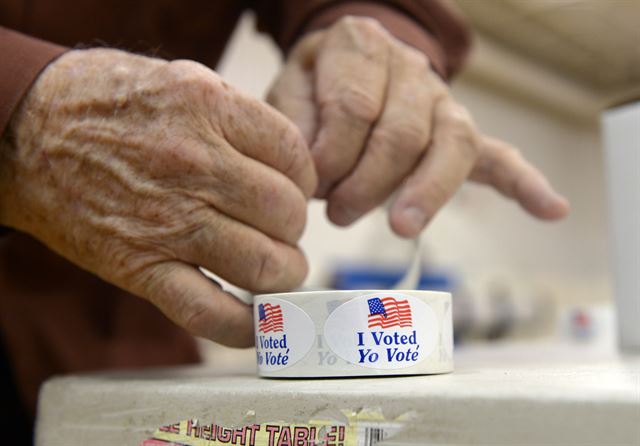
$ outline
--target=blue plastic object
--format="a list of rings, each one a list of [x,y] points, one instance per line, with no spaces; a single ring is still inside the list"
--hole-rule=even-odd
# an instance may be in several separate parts
[[[394,287],[400,280],[406,272],[404,269],[379,266],[363,265],[345,265],[337,268],[334,274],[332,287],[336,289],[389,289]],[[452,277],[446,273],[429,271],[423,271],[420,278],[418,289],[442,291],[451,291],[454,285]]]

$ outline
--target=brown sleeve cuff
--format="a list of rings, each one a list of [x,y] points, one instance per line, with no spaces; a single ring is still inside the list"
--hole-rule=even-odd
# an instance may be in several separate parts
[[[296,7],[284,7],[285,18],[277,39],[285,51],[291,47],[298,37],[310,31],[327,27],[345,15],[355,15],[371,17],[376,19],[397,38],[422,51],[430,58],[433,68],[445,79],[449,79],[457,73],[462,66],[470,48],[471,40],[469,28],[466,22],[459,13],[442,0],[389,0],[351,1],[309,0],[305,2],[296,3]]]
[[[0,76],[0,135],[3,134],[14,110],[44,67],[55,58],[67,50],[66,48],[50,43],[1,27],[0,28]]]

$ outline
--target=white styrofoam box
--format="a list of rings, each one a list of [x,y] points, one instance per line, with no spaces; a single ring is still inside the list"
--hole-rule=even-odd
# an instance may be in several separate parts
[[[381,437],[385,446],[448,444],[539,445],[638,445],[640,441],[640,359],[619,357],[613,352],[601,352],[568,345],[528,344],[506,344],[484,347],[466,347],[456,353],[456,369],[453,374],[409,377],[290,380],[257,378],[254,367],[218,370],[209,367],[106,373],[55,378],[46,383],[40,395],[36,441],[37,446],[115,445],[148,446],[169,446],[163,439],[173,439],[175,444],[194,446],[226,444],[265,446],[264,436],[267,427],[323,425],[354,427],[353,418],[359,415],[356,432],[342,442],[334,441],[316,443],[334,446],[373,446]],[[211,442],[196,438],[198,425],[201,434],[210,435],[212,425],[236,429],[260,429],[261,441]],[[286,442],[281,435],[273,444],[300,445],[306,442]]]
[[[605,111],[602,119],[607,173],[610,235],[612,251],[611,256],[614,275],[620,346],[625,350],[640,351],[640,101]]]

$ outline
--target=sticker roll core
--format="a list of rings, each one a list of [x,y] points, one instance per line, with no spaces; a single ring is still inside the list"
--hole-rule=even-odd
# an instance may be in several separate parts
[[[451,295],[447,292],[414,290],[329,290],[255,295],[254,300],[254,313],[258,374],[264,377],[294,378],[417,375],[448,373],[453,370],[453,337]]]

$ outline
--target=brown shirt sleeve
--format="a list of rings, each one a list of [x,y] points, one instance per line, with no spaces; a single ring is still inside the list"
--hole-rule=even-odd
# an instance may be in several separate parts
[[[259,29],[270,33],[283,50],[287,51],[295,42],[298,37],[307,32],[329,26],[341,17],[347,15],[355,15],[371,17],[376,19],[399,39],[423,51],[429,58],[435,70],[445,79],[449,79],[462,67],[470,46],[470,35],[469,28],[464,19],[446,0],[373,0],[369,1],[329,0],[281,0],[277,2],[266,0],[256,2],[255,6],[258,16],[258,25]]]
[[[14,110],[39,74],[47,64],[66,50],[64,47],[33,38],[0,26],[0,77],[0,135],[3,134]]]

